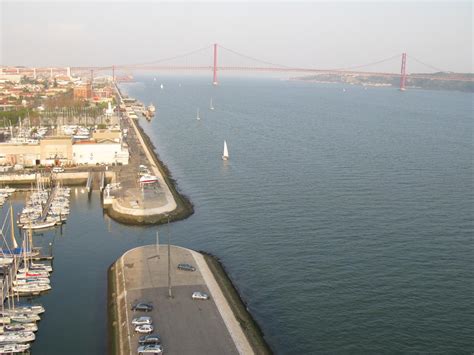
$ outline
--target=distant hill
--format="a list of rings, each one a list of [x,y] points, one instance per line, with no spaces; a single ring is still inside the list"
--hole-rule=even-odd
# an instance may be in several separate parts
[[[468,92],[474,92],[474,74],[470,73],[461,73],[439,72],[437,73],[419,73],[407,75],[406,80],[406,88],[417,88],[437,90],[450,90]],[[395,75],[394,76],[380,75],[369,73],[321,73],[307,76],[291,78],[294,80],[299,80],[315,82],[330,83],[342,83],[366,86],[388,86],[399,87],[400,83],[400,77]]]

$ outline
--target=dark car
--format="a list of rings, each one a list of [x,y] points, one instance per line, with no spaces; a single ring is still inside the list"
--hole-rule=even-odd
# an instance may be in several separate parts
[[[151,304],[147,303],[139,303],[132,305],[131,310],[134,311],[141,311],[148,312],[153,310],[153,306]]]
[[[138,341],[139,345],[145,345],[156,344],[160,344],[161,342],[159,335],[155,334],[150,334],[148,335],[140,336],[139,340]]]
[[[183,264],[178,264],[178,269],[186,271],[195,271],[196,269],[195,267],[189,264],[187,264],[181,263]]]

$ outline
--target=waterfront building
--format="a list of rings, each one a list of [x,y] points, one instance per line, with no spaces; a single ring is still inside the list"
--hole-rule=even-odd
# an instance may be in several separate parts
[[[83,164],[93,165],[100,164],[120,164],[124,165],[128,164],[129,158],[128,146],[122,143],[120,137],[121,133],[114,131],[107,132],[105,131],[97,134],[104,137],[108,136],[112,138],[95,139],[82,141],[75,141],[69,136],[48,137],[35,142],[23,141],[0,143],[0,165],[10,165],[8,166],[21,165],[27,167],[41,165],[47,166],[60,165]]]
[[[102,140],[97,140],[79,141],[74,143],[72,148],[73,150],[73,159],[76,164],[86,164],[90,165],[103,164],[120,164],[124,165],[128,164],[129,158],[129,154],[128,147],[125,145],[110,139],[104,139]]]

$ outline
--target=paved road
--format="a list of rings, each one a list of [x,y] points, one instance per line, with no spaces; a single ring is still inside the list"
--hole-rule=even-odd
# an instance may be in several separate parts
[[[178,247],[171,246],[171,258],[172,300],[168,296],[168,269],[167,246],[162,245],[158,248],[154,246],[147,246],[134,249],[128,252],[118,260],[117,264],[120,270],[118,280],[122,285],[119,289],[125,289],[125,302],[118,302],[128,306],[126,313],[124,309],[121,313],[121,322],[124,326],[121,337],[122,343],[121,349],[132,349],[130,353],[134,354],[138,344],[139,335],[135,333],[131,322],[134,317],[148,315],[152,317],[156,328],[162,339],[163,346],[166,354],[184,355],[191,354],[239,354],[236,345],[246,341],[245,336],[234,331],[229,332],[229,318],[234,318],[230,321],[238,324],[233,314],[218,308],[215,301],[224,302],[218,292],[212,292],[207,286],[205,280],[208,276],[209,270],[206,265],[205,278],[201,272],[201,261],[197,262],[195,258],[200,255],[190,250]],[[154,310],[149,313],[130,311],[130,305],[139,301],[151,302],[154,306]],[[192,300],[191,295],[195,291],[202,291],[211,295],[211,299],[206,301]],[[188,263],[197,267],[197,271],[191,272],[177,270],[177,263]],[[245,339],[236,339],[236,337],[242,337]],[[227,318],[224,322],[223,316]]]

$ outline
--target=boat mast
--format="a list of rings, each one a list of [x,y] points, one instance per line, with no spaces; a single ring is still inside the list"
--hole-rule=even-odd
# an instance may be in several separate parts
[[[18,245],[15,238],[14,225],[13,208],[11,202],[10,203],[10,212],[11,230],[11,236],[13,248],[14,249],[18,248]],[[14,254],[13,255],[14,257]]]

